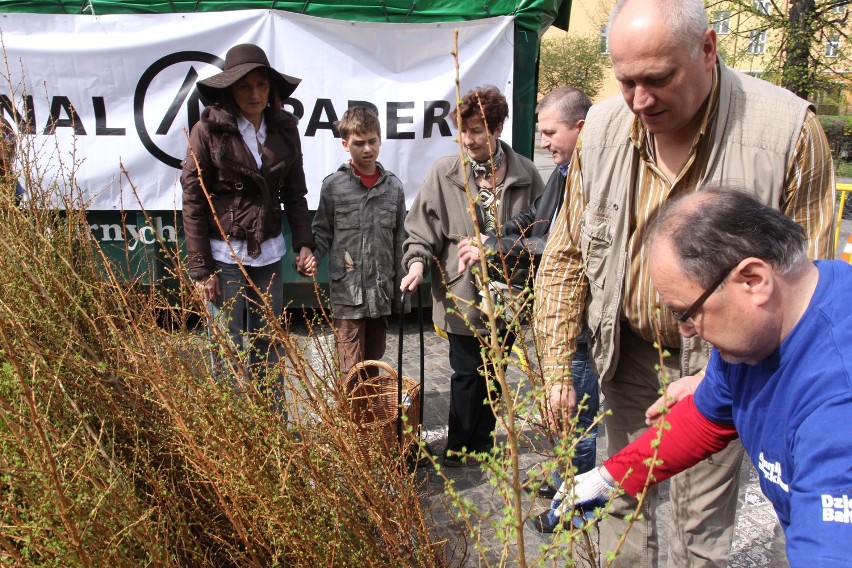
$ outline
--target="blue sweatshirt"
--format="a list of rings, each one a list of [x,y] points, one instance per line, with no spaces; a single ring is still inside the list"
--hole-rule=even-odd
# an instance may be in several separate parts
[[[712,421],[734,425],[759,474],[761,489],[773,505],[785,533],[788,559],[792,567],[852,567],[852,266],[842,261],[818,261],[819,281],[807,310],[773,355],[755,365],[728,364],[713,350],[705,377],[694,395],[698,411]]]

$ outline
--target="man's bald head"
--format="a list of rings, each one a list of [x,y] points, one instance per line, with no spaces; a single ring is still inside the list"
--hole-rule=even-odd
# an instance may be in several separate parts
[[[791,272],[807,263],[805,230],[789,217],[757,200],[753,195],[737,189],[719,186],[708,186],[699,191],[668,203],[656,219],[652,238],[656,241],[665,240],[669,242],[685,275],[707,287],[718,278],[722,270],[750,257],[764,260],[780,274]]]
[[[703,35],[710,25],[701,0],[619,0],[611,10],[608,26],[610,37],[653,31],[657,41],[675,46],[688,48],[691,57],[696,56],[701,48]],[[617,25],[618,31],[615,35],[611,33]],[[660,26],[664,29],[664,33],[660,33]]]

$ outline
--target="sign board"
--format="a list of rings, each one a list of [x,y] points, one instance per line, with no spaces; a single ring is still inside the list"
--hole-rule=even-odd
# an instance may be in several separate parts
[[[0,75],[0,114],[20,127],[24,145],[46,185],[55,180],[63,191],[82,199],[89,211],[180,211],[180,161],[186,156],[187,132],[198,119],[203,105],[194,83],[221,70],[226,51],[236,43],[260,44],[277,70],[301,78],[302,83],[284,107],[299,116],[310,208],[316,208],[322,179],[348,158],[331,125],[351,105],[368,103],[377,109],[384,133],[379,161],[403,181],[410,204],[433,162],[443,155],[458,153],[451,113],[456,104],[455,63],[452,55],[454,30],[458,29],[461,92],[486,84],[496,85],[512,102],[513,55],[513,18],[508,16],[445,24],[401,24],[342,21],[270,10],[245,10],[183,14],[106,15],[3,14],[0,26],[7,64]],[[502,137],[511,144],[511,114]]]

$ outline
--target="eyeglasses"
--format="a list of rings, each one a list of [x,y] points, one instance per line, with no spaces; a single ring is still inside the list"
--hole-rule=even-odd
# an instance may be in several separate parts
[[[734,265],[722,273],[718,280],[709,287],[682,313],[670,308],[669,309],[673,317],[677,320],[679,324],[689,327],[694,327],[694,322],[692,318],[696,311],[700,309],[709,297],[727,278],[730,274],[738,265]]]

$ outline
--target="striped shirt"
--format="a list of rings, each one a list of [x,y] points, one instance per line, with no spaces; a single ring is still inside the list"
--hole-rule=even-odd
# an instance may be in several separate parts
[[[646,235],[661,207],[667,199],[695,191],[709,163],[719,96],[718,68],[714,73],[710,100],[697,135],[685,163],[673,181],[668,180],[655,163],[653,136],[637,117],[633,121],[631,139],[641,158],[635,190],[634,209],[631,213],[631,233],[628,240],[628,263],[625,276],[621,318],[637,335],[650,342],[655,340],[655,319],[660,318],[659,325],[663,346],[679,349],[682,341],[677,323],[668,310],[659,310],[659,297],[651,282],[648,248],[643,246]],[[536,318],[542,367],[563,367],[582,329],[582,320],[588,286],[584,273],[582,256],[579,244],[582,213],[586,205],[582,196],[582,134],[572,157],[566,202],[554,224],[536,281]],[[791,160],[787,167],[784,200],[778,204],[779,209],[803,226],[808,239],[808,253],[811,258],[833,258],[834,171],[827,139],[814,113],[808,111]]]

